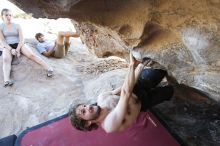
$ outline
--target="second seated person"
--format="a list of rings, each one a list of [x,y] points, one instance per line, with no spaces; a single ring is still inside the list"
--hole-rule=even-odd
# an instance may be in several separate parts
[[[64,32],[65,31],[59,31],[57,37],[56,41],[52,41],[45,39],[44,35],[41,33],[37,33],[35,36],[38,42],[37,47],[38,51],[43,55],[47,57],[63,58],[67,53],[69,49],[70,45],[70,37],[78,37],[80,36],[76,33],[68,31]]]

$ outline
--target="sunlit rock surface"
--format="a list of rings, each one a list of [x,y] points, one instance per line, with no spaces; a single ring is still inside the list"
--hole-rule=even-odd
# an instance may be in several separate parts
[[[31,4],[28,0],[17,0],[13,1],[24,10],[29,13],[33,13],[34,17],[45,17],[52,18],[67,17],[73,19],[76,28],[81,35],[82,40],[89,48],[89,49],[99,57],[104,57],[114,55],[126,58],[129,49],[134,49],[140,51],[142,55],[150,57],[166,67],[170,74],[180,83],[202,90],[212,98],[218,101],[220,100],[219,94],[220,88],[219,84],[220,80],[219,70],[220,72],[220,35],[219,31],[220,19],[220,0],[209,0],[211,1],[202,0],[198,1],[194,0],[172,0],[168,1],[162,0],[119,0],[75,0],[53,1],[49,0],[45,1],[32,0]]]

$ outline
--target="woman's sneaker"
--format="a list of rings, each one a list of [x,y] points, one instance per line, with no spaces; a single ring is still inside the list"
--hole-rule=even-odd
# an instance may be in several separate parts
[[[5,81],[4,83],[4,87],[11,86],[15,83],[12,81]]]
[[[47,70],[47,77],[52,77],[54,74],[52,69],[48,69],[50,70]]]

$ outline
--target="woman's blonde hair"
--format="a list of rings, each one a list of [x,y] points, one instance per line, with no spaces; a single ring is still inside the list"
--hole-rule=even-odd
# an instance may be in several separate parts
[[[2,8],[1,15],[2,17],[3,15],[3,13],[6,12],[11,11],[9,9],[5,8],[3,10]]]

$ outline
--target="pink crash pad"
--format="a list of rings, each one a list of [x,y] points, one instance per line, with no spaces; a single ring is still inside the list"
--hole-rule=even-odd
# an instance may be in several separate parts
[[[171,135],[167,130],[151,112],[144,112],[139,115],[137,120],[131,127],[124,131],[119,133],[115,133],[107,134],[100,128],[97,130],[89,132],[84,132],[76,130],[72,127],[69,119],[67,115],[50,121],[28,129],[21,134],[18,138],[16,142],[15,146],[181,146]]]

